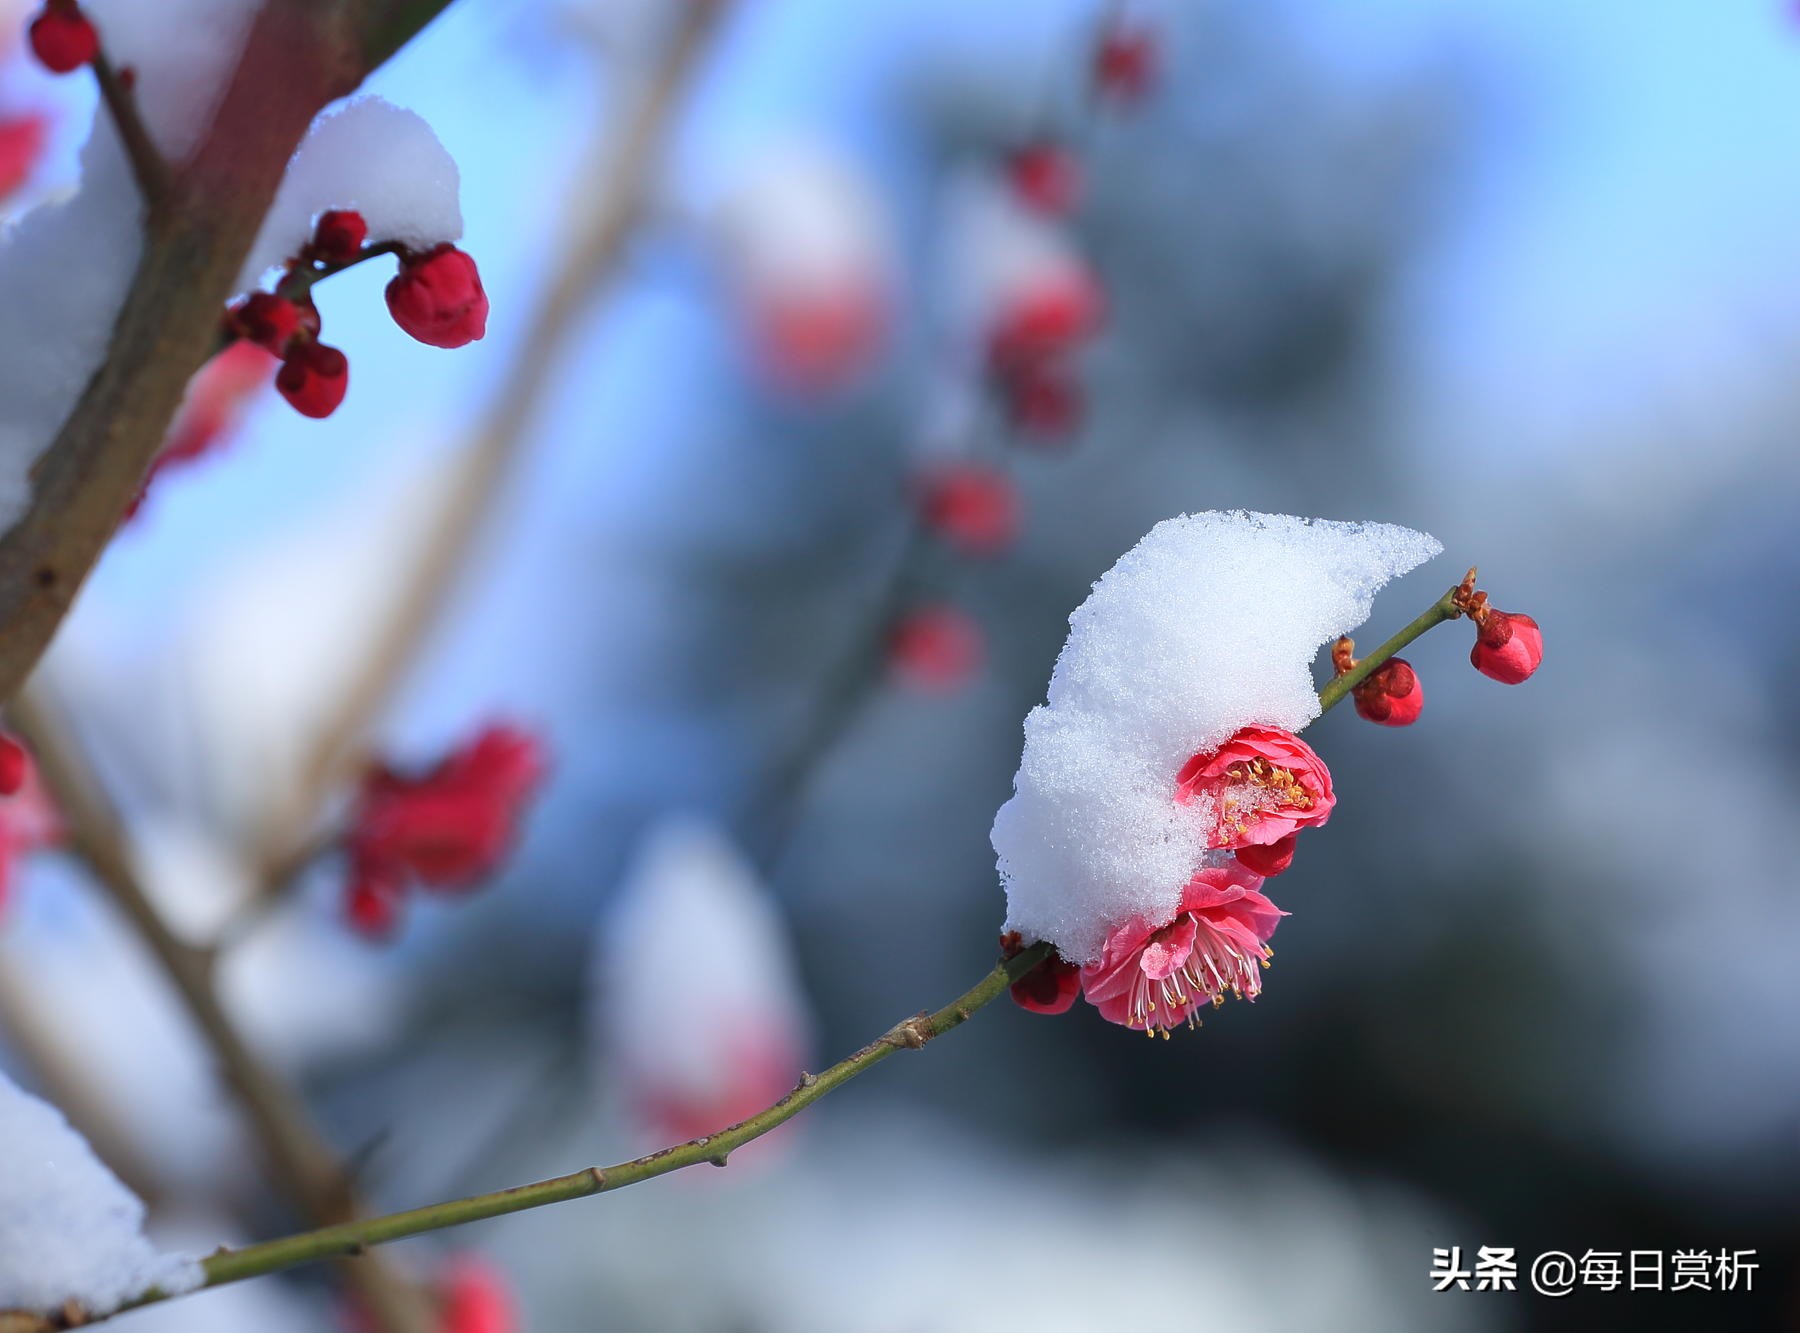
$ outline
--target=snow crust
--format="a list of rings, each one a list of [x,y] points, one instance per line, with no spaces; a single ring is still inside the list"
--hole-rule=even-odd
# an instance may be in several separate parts
[[[1030,712],[1013,796],[999,811],[991,834],[1008,900],[1007,929],[1053,942],[1070,961],[1094,961],[1108,931],[1136,916],[1159,922],[1173,915],[1182,888],[1203,862],[1205,810],[1173,801],[1175,776],[1189,756],[1216,748],[1245,725],[1262,724],[1298,731],[1320,712],[1310,665],[1321,645],[1364,622],[1379,587],[1442,551],[1435,538],[1404,528],[1229,511],[1180,516],[1160,523],[1104,576],[1070,618],[1071,632],[1053,671],[1046,702]]]
[[[463,237],[458,167],[427,122],[416,113],[373,95],[353,99],[321,114],[297,150],[237,283],[240,291],[256,286],[264,274],[296,253],[309,239],[317,215],[329,209],[356,209],[366,220],[370,242],[398,241],[418,251]]]
[[[91,1313],[104,1314],[153,1286],[173,1295],[197,1288],[204,1277],[198,1262],[157,1252],[143,1235],[144,1206],[97,1157],[54,1107],[24,1092],[0,1073],[0,1310],[49,1311],[72,1299]]]
[[[670,818],[650,829],[621,883],[616,903],[598,934],[592,979],[595,1028],[607,1065],[634,1091],[699,1104],[731,1099],[734,1081],[749,1077],[741,1057],[746,1051],[773,1058],[784,1052],[796,1065],[782,1075],[792,1077],[809,1043],[810,1023],[784,921],[744,854],[712,824],[686,816]]]

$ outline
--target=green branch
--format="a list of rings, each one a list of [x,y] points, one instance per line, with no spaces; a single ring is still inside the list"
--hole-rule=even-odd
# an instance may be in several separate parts
[[[236,1249],[222,1249],[202,1261],[205,1289],[320,1261],[360,1254],[373,1246],[428,1232],[608,1192],[702,1163],[725,1167],[732,1152],[776,1128],[816,1101],[898,1051],[918,1049],[968,1020],[1051,955],[1051,945],[1041,942],[997,963],[979,982],[943,1008],[904,1020],[858,1051],[817,1075],[805,1075],[794,1089],[765,1110],[719,1132],[610,1167],[591,1167],[563,1176],[378,1217],[358,1219]],[[1331,709],[1370,673],[1431,628],[1461,615],[1458,587],[1451,590],[1361,662],[1320,690],[1321,712]],[[167,1299],[167,1294],[153,1289],[122,1308],[131,1309]]]
[[[906,1019],[850,1056],[817,1075],[806,1074],[791,1092],[763,1111],[724,1130],[611,1167],[595,1167],[543,1181],[379,1217],[353,1221],[234,1250],[222,1250],[202,1261],[208,1288],[322,1260],[361,1253],[369,1247],[422,1233],[615,1190],[701,1163],[724,1167],[732,1151],[772,1130],[846,1082],[901,1050],[914,1050],[958,1026],[993,1001],[1050,955],[1050,945],[1040,943],[996,964],[979,982],[940,1010]],[[133,1308],[165,1299],[164,1293],[151,1291],[125,1308]]]
[[[1326,684],[1319,692],[1321,714],[1330,710],[1379,667],[1433,627],[1446,621],[1458,618],[1461,614],[1457,599],[1460,587],[1453,587],[1424,612],[1347,671]]]

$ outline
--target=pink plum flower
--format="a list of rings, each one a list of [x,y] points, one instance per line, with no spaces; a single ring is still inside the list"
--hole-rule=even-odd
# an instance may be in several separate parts
[[[1478,621],[1477,638],[1471,652],[1471,663],[1484,675],[1506,684],[1519,684],[1535,673],[1543,659],[1543,635],[1537,623],[1531,616],[1486,609],[1486,614]]]
[[[1196,1013],[1204,1004],[1221,1005],[1227,993],[1254,1000],[1262,988],[1261,972],[1272,955],[1266,944],[1284,913],[1260,892],[1263,878],[1236,864],[1202,869],[1188,883],[1174,918],[1156,927],[1137,918],[1110,932],[1099,960],[1080,969],[1084,997],[1110,1022],[1164,1036],[1177,1024],[1197,1025]]]
[[[1316,753],[1293,733],[1274,727],[1255,725],[1242,728],[1216,751],[1193,755],[1177,776],[1176,800],[1185,803],[1207,796],[1216,804],[1216,822],[1207,846],[1227,850],[1275,846],[1303,828],[1324,825],[1335,803],[1329,770]]]

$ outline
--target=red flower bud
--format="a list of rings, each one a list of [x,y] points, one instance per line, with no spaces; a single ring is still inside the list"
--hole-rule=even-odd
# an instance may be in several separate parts
[[[285,399],[303,415],[314,418],[329,417],[345,399],[348,382],[348,360],[340,350],[312,341],[300,341],[291,346],[276,377],[276,387]]]
[[[1527,679],[1538,669],[1543,657],[1543,640],[1541,631],[1535,620],[1526,615],[1489,610],[1477,626],[1477,638],[1469,659],[1478,671],[1502,683],[1517,684]]]
[[[991,366],[1001,375],[1029,371],[1045,359],[1059,355],[1096,333],[1104,318],[1104,295],[1097,281],[1086,271],[1072,268],[1035,282],[1015,295],[1000,313],[991,332],[989,352]]]
[[[30,771],[30,758],[23,746],[11,737],[0,733],[0,796],[9,797],[16,795],[21,790]]]
[[[1016,540],[1019,524],[1018,492],[1008,476],[997,470],[970,464],[956,464],[939,468],[927,478],[920,499],[922,521],[951,545],[970,556],[991,556],[1009,547]]]
[[[1011,374],[1004,381],[1005,404],[1012,424],[1022,435],[1041,443],[1062,440],[1079,427],[1085,410],[1084,395],[1080,384],[1071,372],[1056,364],[1040,363]]]
[[[474,259],[453,246],[444,243],[426,254],[405,259],[399,272],[385,290],[388,307],[397,324],[412,337],[431,346],[457,348],[484,337],[489,306]]]
[[[329,262],[346,262],[355,258],[362,248],[367,238],[367,225],[361,214],[351,210],[332,210],[322,213],[315,228],[312,248],[318,257]]]
[[[1294,857],[1297,840],[1297,830],[1267,845],[1246,845],[1236,849],[1236,858],[1249,872],[1266,878],[1277,876],[1290,867]]]
[[[979,625],[965,612],[945,604],[918,608],[904,615],[892,628],[889,641],[890,663],[903,682],[923,692],[948,693],[961,688],[980,668],[984,655],[983,638]]]
[[[1158,60],[1158,41],[1154,31],[1144,26],[1131,26],[1122,21],[1115,21],[1103,33],[1094,55],[1094,85],[1097,93],[1123,105],[1137,104],[1147,95],[1155,79]]]
[[[1411,725],[1421,714],[1423,702],[1422,687],[1415,671],[1405,660],[1395,657],[1380,666],[1352,691],[1353,704],[1358,715],[1377,724],[1396,727]]]
[[[1053,955],[1009,987],[1011,998],[1021,1007],[1034,1013],[1061,1014],[1071,1008],[1080,992],[1080,968]]]
[[[1054,144],[1037,144],[1016,151],[1009,159],[1008,171],[1015,194],[1025,204],[1036,211],[1051,216],[1064,216],[1072,210],[1080,197],[1083,182],[1080,164],[1072,153]]]
[[[52,0],[29,26],[29,42],[36,57],[45,68],[56,74],[66,74],[92,62],[99,52],[98,34],[92,24],[72,1]]]
[[[346,920],[357,933],[368,939],[379,941],[389,938],[397,927],[401,905],[402,886],[395,877],[377,868],[358,865],[347,888],[344,906]]]
[[[264,348],[278,356],[284,355],[290,340],[300,327],[302,313],[293,302],[272,293],[256,292],[230,309],[230,325],[243,338]]]

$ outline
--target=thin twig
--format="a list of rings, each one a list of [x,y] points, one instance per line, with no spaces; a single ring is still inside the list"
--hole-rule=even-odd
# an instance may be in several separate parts
[[[1337,704],[1374,671],[1423,634],[1438,624],[1457,618],[1461,615],[1456,599],[1460,589],[1454,586],[1430,607],[1348,671],[1329,682],[1319,691],[1321,714]]]
[[[92,67],[101,97],[118,132],[147,208],[155,208],[167,195],[171,174],[169,165],[151,138],[141,117],[133,90],[114,68],[102,50],[93,58]]]
[[[234,1250],[222,1250],[204,1260],[205,1287],[210,1288],[338,1256],[361,1253],[370,1247],[410,1236],[611,1191],[702,1163],[725,1167],[732,1152],[782,1124],[819,1099],[901,1050],[915,1050],[962,1024],[1050,956],[1049,944],[1038,944],[996,964],[981,980],[942,1009],[905,1019],[850,1056],[817,1075],[805,1075],[792,1091],[763,1111],[724,1130],[614,1166],[586,1168],[566,1176],[317,1230]],[[134,1308],[167,1298],[152,1290],[125,1308]]]
[[[249,1048],[223,1006],[215,985],[213,952],[191,945],[176,934],[140,884],[130,858],[125,828],[54,708],[32,686],[21,693],[8,713],[13,726],[29,741],[47,789],[68,826],[68,844],[135,929],[176,990],[238,1098],[282,1190],[317,1225],[353,1218],[357,1205],[346,1174],[299,1100]],[[358,1262],[345,1272],[383,1327],[399,1333],[433,1327],[422,1298],[384,1265]]]

